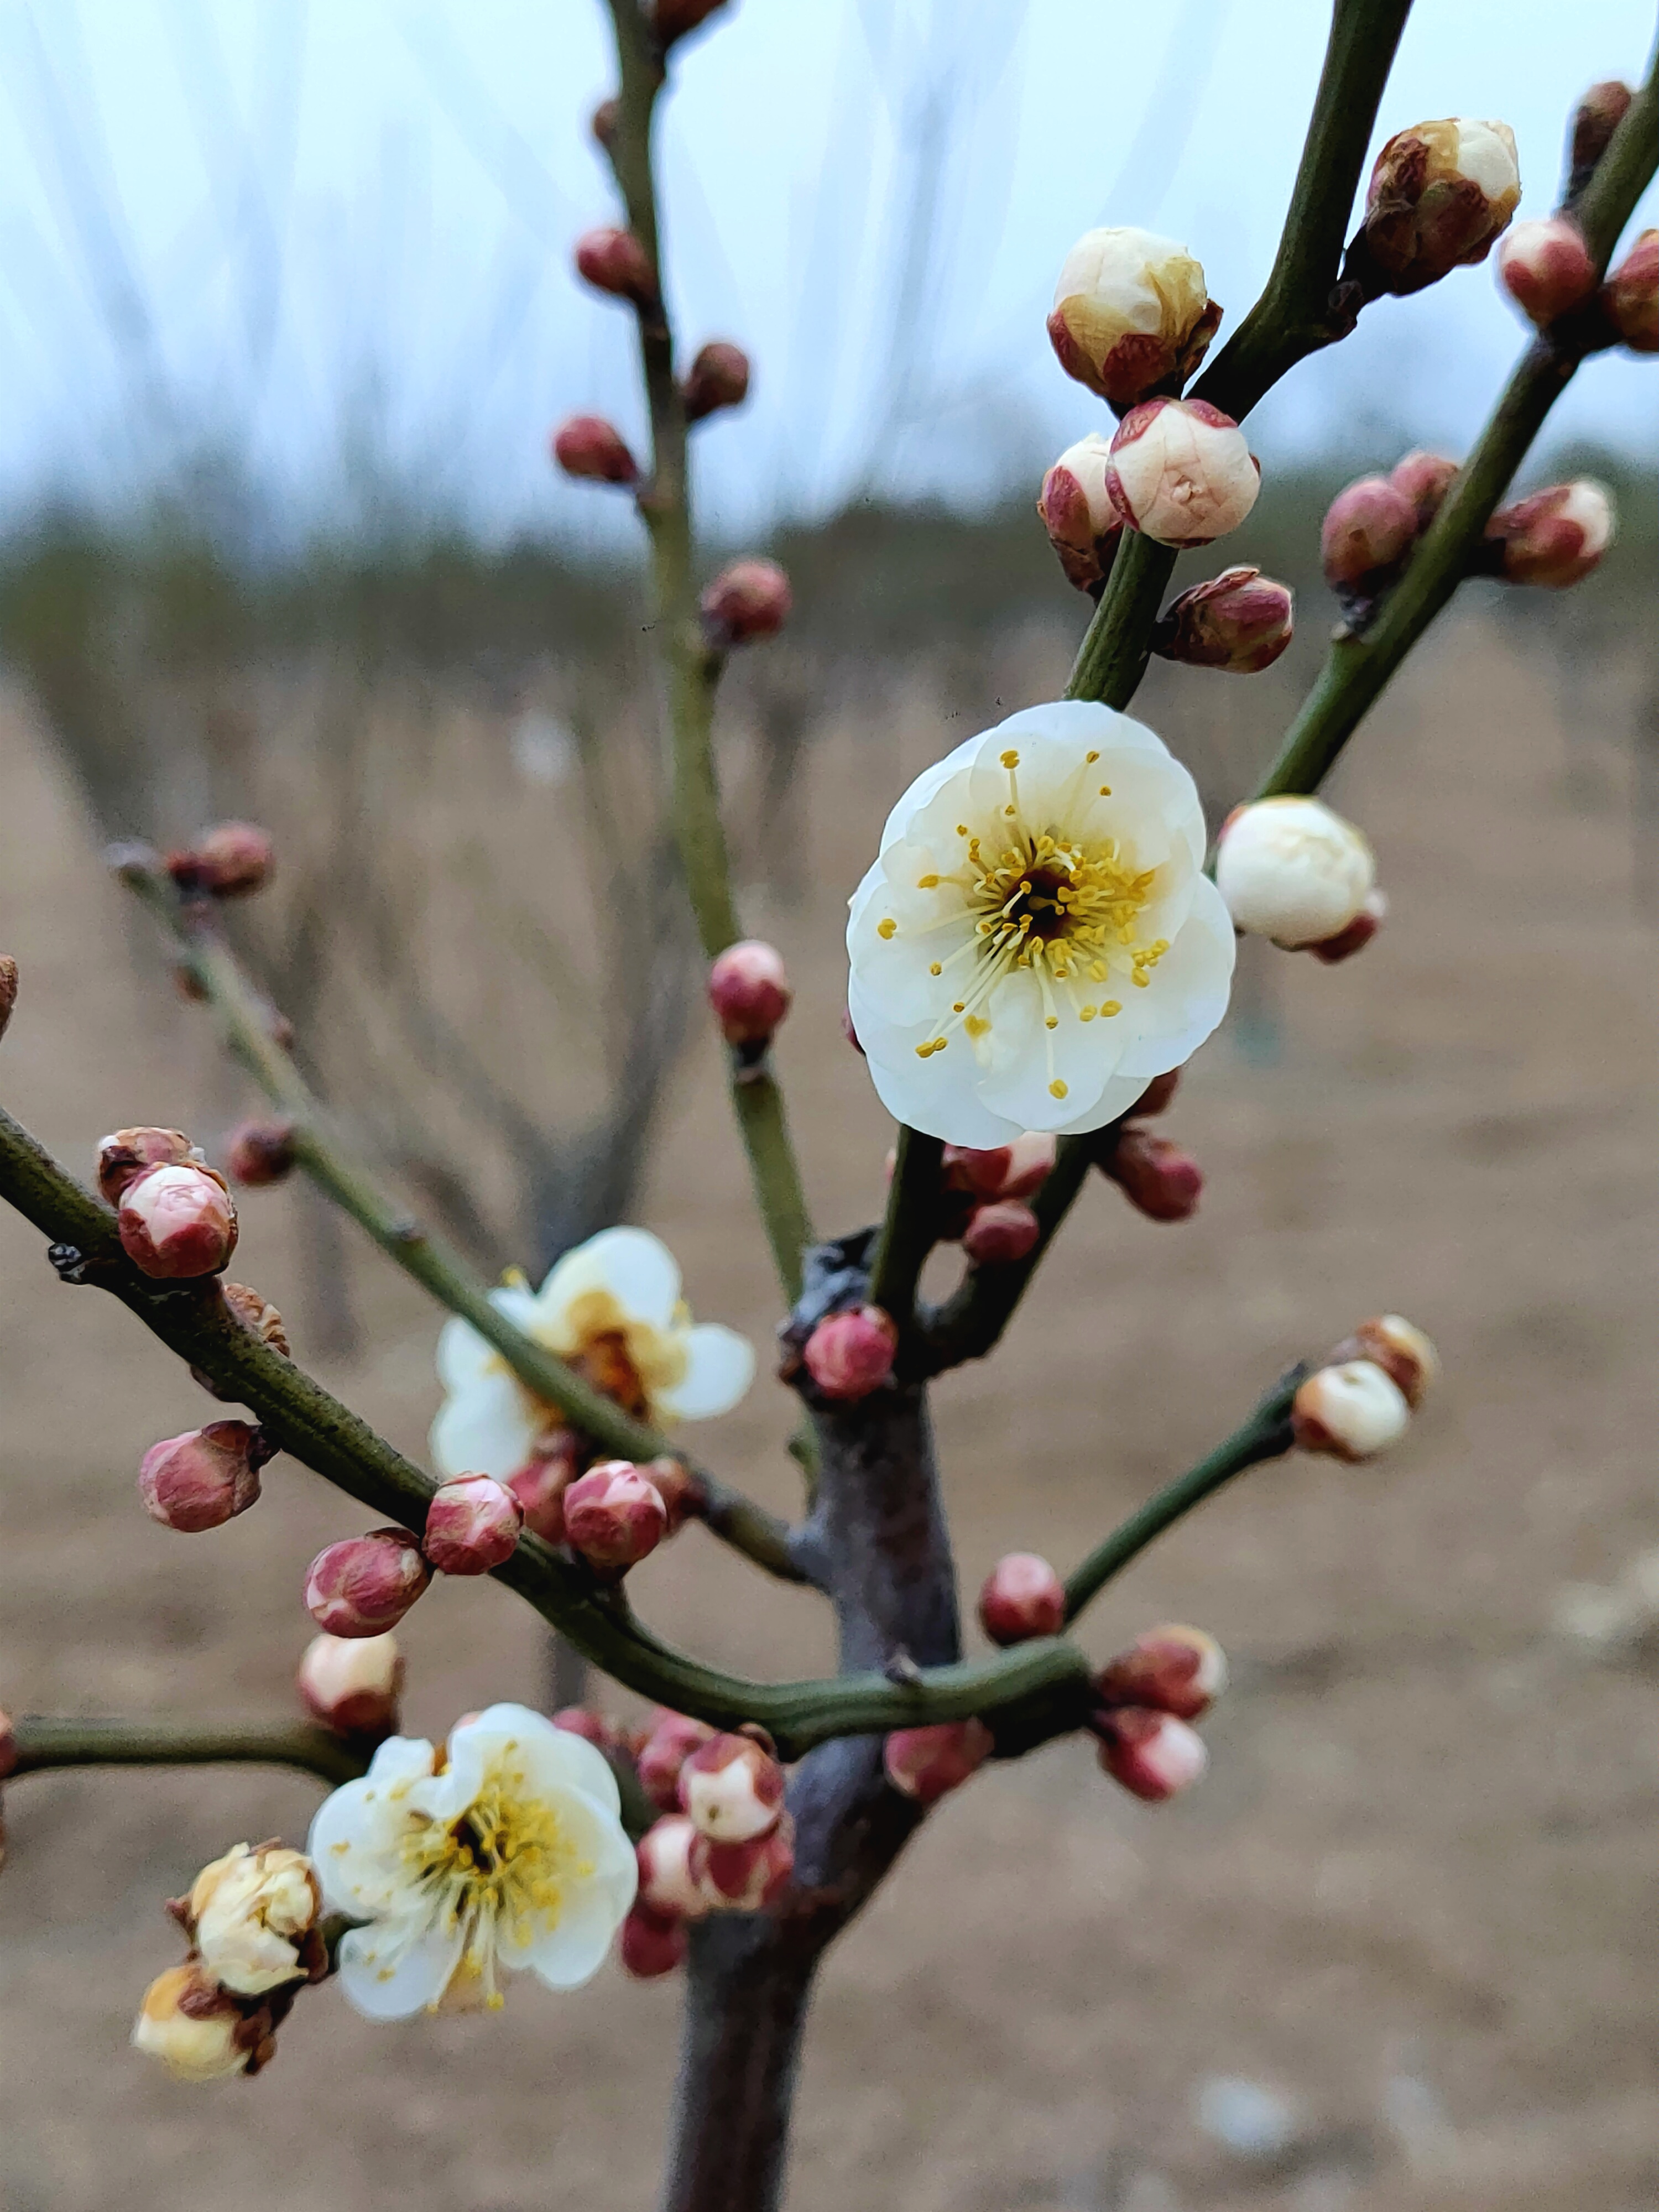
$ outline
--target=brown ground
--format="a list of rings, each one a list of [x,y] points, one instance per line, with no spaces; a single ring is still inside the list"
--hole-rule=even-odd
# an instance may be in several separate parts
[[[968,1588],[1002,1548],[1030,1545],[1061,1560],[1228,1426],[1278,1365],[1384,1306],[1408,1312],[1439,1339],[1447,1380],[1397,1458],[1358,1472],[1302,1461],[1258,1472],[1160,1545],[1086,1626],[1097,1650],[1163,1617],[1205,1622],[1234,1655],[1238,1686],[1211,1725],[1212,1778],[1176,1807],[1142,1809],[1105,1783],[1078,1742],[984,1777],[936,1819],[827,1970],[802,2086],[793,2212],[1636,2212],[1656,2197],[1653,1675],[1638,1647],[1599,1651],[1549,1627],[1564,1583],[1608,1582],[1659,1538],[1653,1483],[1653,939],[1637,922],[1626,716],[1565,732],[1544,667],[1468,625],[1443,637],[1367,732],[1345,792],[1378,842],[1396,918],[1365,958],[1338,971],[1271,954],[1259,964],[1255,1054],[1217,1045],[1189,1077],[1174,1123],[1212,1176],[1196,1224],[1156,1230],[1096,1189],[997,1361],[940,1392],[944,1458]],[[673,2046],[676,1990],[605,1977],[574,1998],[517,1989],[506,2019],[368,2027],[329,1992],[304,2002],[266,2079],[203,2092],[173,2086],[125,2047],[138,1992],[176,1948],[159,1903],[233,1837],[303,1830],[315,1792],[300,1778],[244,1772],[34,1779],[8,1793],[12,1855],[0,1882],[0,2203],[6,2212],[158,2212],[184,2203],[268,2212],[622,2212],[652,2202]],[[202,1415],[193,1387],[112,1302],[56,1288],[31,1231],[0,1218],[0,1702],[31,1710],[280,1707],[305,1626],[295,1597],[304,1561],[359,1518],[301,1470],[274,1469],[261,1510],[215,1536],[183,1541],[143,1520],[131,1490],[140,1449]],[[23,961],[26,994],[0,1070],[7,1102],[76,1164],[104,1127],[146,1119],[222,1127],[235,1094],[161,983],[134,979],[120,909],[52,767],[15,720],[0,729],[0,943]],[[823,1221],[842,1227],[869,1213],[887,1133],[856,1059],[836,1038],[836,910],[901,779],[887,733],[822,756],[812,810],[822,887],[777,927],[806,987],[783,1050]],[[699,1308],[765,1335],[773,1319],[758,1235],[731,1228],[741,1173],[706,1049],[678,1097],[641,1216],[674,1244]],[[695,1534],[640,1576],[640,1601],[670,1635],[754,1669],[811,1671],[825,1654],[816,1602],[776,1591]],[[411,1722],[438,1732],[466,1705],[538,1689],[540,1636],[504,1592],[442,1588],[410,1618]],[[417,1449],[434,1402],[429,1310],[368,1256],[358,1270],[373,1350],[332,1382],[403,1444]],[[1243,2077],[1291,2102],[1288,2147],[1253,2162],[1203,2131],[1196,2099],[1212,2077]],[[708,1439],[714,1462],[785,1504],[784,1398],[769,1383]],[[294,1289],[291,1195],[250,1200],[240,1265],[283,1305]],[[920,725],[904,733],[907,763],[939,744]]]

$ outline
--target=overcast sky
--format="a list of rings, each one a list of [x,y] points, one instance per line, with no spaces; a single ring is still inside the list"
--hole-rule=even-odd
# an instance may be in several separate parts
[[[309,516],[384,471],[493,533],[526,526],[601,536],[624,523],[620,504],[556,483],[544,459],[547,426],[573,408],[595,406],[637,426],[626,317],[571,281],[568,241],[615,205],[585,125],[611,82],[603,7],[581,0],[0,0],[0,68],[10,110],[0,137],[0,325],[9,402],[0,415],[0,513],[64,482],[121,497],[210,435]],[[1269,264],[1322,53],[1322,0],[739,0],[678,62],[661,140],[672,296],[684,337],[735,337],[756,361],[755,401],[698,437],[704,509],[727,534],[758,533],[772,513],[824,511],[851,495],[936,493],[968,504],[1019,484],[1104,413],[1052,362],[1042,326],[1059,260],[1079,232],[1103,221],[1145,224],[1188,244],[1236,324]],[[1521,343],[1488,264],[1368,313],[1356,337],[1300,369],[1252,422],[1263,463],[1340,445],[1381,456],[1404,439],[1463,449]],[[1642,71],[1654,27],[1650,0],[1419,0],[1382,107],[1378,135],[1447,112],[1505,118],[1517,132],[1528,215],[1547,211],[1557,187],[1565,114],[1585,84]],[[1659,443],[1654,365],[1613,357],[1589,364],[1556,412],[1557,431],[1650,453]]]

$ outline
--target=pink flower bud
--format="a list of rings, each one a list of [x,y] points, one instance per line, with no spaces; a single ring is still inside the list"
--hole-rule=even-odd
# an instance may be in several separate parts
[[[708,1908],[707,1901],[690,1868],[690,1851],[698,1832],[693,1821],[683,1814],[669,1814],[655,1822],[640,1839],[636,1847],[639,1877],[638,1896],[640,1902],[663,1916],[686,1918],[700,1917]]]
[[[700,1506],[702,1495],[698,1483],[682,1462],[666,1455],[643,1463],[641,1470],[660,1496],[666,1516],[665,1534],[672,1536]]]
[[[1633,98],[1631,88],[1619,80],[1601,82],[1586,91],[1575,112],[1570,142],[1570,173],[1565,198],[1569,202],[1576,200],[1588,184]]]
[[[301,1703],[321,1725],[344,1737],[376,1742],[398,1731],[404,1666],[395,1638],[389,1633],[348,1638],[329,1634],[318,1635],[307,1647],[295,1679]]]
[[[793,1820],[786,1812],[765,1834],[738,1841],[721,1841],[699,1831],[693,1836],[688,1865],[707,1908],[717,1911],[759,1911],[775,1909],[790,1882],[794,1864],[794,1831]]]
[[[1093,229],[1079,240],[1062,264],[1047,326],[1051,342],[1064,371],[1121,411],[1169,380],[1182,381],[1196,368],[1221,319],[1221,308],[1209,300],[1203,266],[1179,244],[1138,228],[1117,227]]]
[[[1581,231],[1570,216],[1558,216],[1517,223],[1504,235],[1497,257],[1498,275],[1504,289],[1534,325],[1543,329],[1588,298],[1596,288],[1596,270]]]
[[[1066,1602],[1064,1588],[1054,1567],[1039,1555],[1015,1552],[1000,1559],[981,1588],[978,1602],[979,1619],[988,1638],[1000,1646],[1008,1646],[1035,1638],[1058,1634],[1065,1624]]]
[[[222,899],[252,895],[264,887],[274,866],[274,843],[268,832],[255,824],[234,821],[218,823],[201,832],[188,850],[167,855],[167,869],[182,891]]]
[[[679,1772],[678,1787],[680,1805],[698,1831],[720,1842],[744,1842],[768,1832],[776,1823],[783,1806],[785,1781],[782,1767],[772,1753],[748,1735],[718,1733],[690,1751]]]
[[[223,1178],[207,1167],[191,1162],[153,1167],[128,1184],[119,1200],[118,1224],[120,1242],[130,1260],[146,1275],[159,1279],[197,1278],[222,1270],[235,1248],[238,1232],[236,1209]]]
[[[556,1711],[551,1717],[552,1725],[564,1731],[577,1735],[602,1751],[609,1751],[620,1741],[617,1729],[600,1715],[583,1706],[568,1706]]]
[[[334,1636],[348,1638],[376,1637],[394,1627],[428,1585],[431,1571],[412,1533],[398,1528],[382,1528],[362,1537],[337,1542],[316,1555],[307,1574],[304,1594],[306,1606],[319,1626]]]
[[[1409,1425],[1410,1407],[1406,1396],[1389,1373],[1366,1358],[1323,1366],[1303,1382],[1292,1401],[1292,1426],[1296,1443],[1302,1449],[1355,1462],[1370,1458],[1400,1440]]]
[[[579,276],[597,290],[645,306],[655,304],[659,289],[652,264],[641,241],[628,230],[614,227],[600,227],[584,234],[576,242],[574,264]]]
[[[1218,669],[1226,672],[1258,672],[1276,660],[1290,643],[1293,629],[1293,594],[1290,587],[1263,576],[1256,568],[1240,565],[1181,593],[1161,617],[1154,634],[1153,650],[1162,657],[1178,663]]]
[[[565,1541],[596,1567],[622,1570],[637,1564],[654,1550],[666,1531],[666,1511],[659,1492],[637,1467],[623,1460],[601,1462],[570,1485],[563,1498]]]
[[[550,1544],[565,1542],[564,1498],[580,1471],[580,1447],[575,1435],[566,1428],[546,1431],[538,1441],[532,1457],[507,1480],[507,1486],[521,1505],[526,1527]]]
[[[1380,930],[1388,912],[1387,895],[1374,888],[1367,896],[1364,907],[1344,927],[1326,939],[1310,943],[1304,948],[1324,964],[1338,964],[1363,949]]]
[[[1173,1142],[1132,1123],[1123,1127],[1109,1157],[1103,1163],[1106,1175],[1118,1184],[1133,1206],[1149,1218],[1163,1224],[1188,1219],[1197,1209],[1203,1186],[1203,1172],[1194,1159]]]
[[[238,1124],[227,1140],[226,1165],[231,1178],[248,1187],[267,1187],[285,1179],[295,1164],[295,1124],[284,1119],[251,1120]]]
[[[1350,484],[1334,498],[1324,518],[1321,533],[1322,560],[1326,580],[1336,590],[1364,586],[1395,568],[1409,551],[1417,534],[1417,514],[1412,501],[1387,477],[1371,475]]]
[[[766,1045],[790,1009],[793,995],[781,957],[773,946],[757,940],[744,940],[728,946],[712,963],[707,985],[708,999],[728,1043],[739,1048]]]
[[[971,1148],[946,1144],[942,1150],[943,1182],[946,1189],[990,1200],[1002,1196],[1012,1164],[1012,1147],[1005,1145],[984,1149]]]
[[[1601,296],[1606,310],[1625,345],[1637,353],[1659,352],[1659,229],[1650,228],[1641,233],[1624,260],[1612,271]]]
[[[599,416],[586,414],[570,416],[555,431],[550,447],[554,461],[565,475],[575,478],[629,486],[638,481],[638,466],[627,444],[613,425]]]
[[[1179,1083],[1181,1070],[1177,1067],[1155,1078],[1134,1104],[1126,1117],[1139,1121],[1157,1116],[1165,1111],[1174,1098]]]
[[[977,1267],[1010,1264],[1025,1258],[1037,1243],[1042,1231],[1036,1216],[1029,1206],[1020,1200],[999,1200],[975,1207],[960,1240],[968,1259]]]
[[[1590,574],[1613,541],[1615,528],[1613,507],[1607,489],[1592,479],[1583,479],[1543,490],[1495,514],[1486,526],[1486,538],[1497,550],[1499,573],[1507,582],[1565,589]]]
[[[693,1751],[713,1740],[715,1732],[708,1724],[690,1717],[659,1708],[637,1753],[636,1770],[641,1786],[652,1803],[665,1812],[678,1814],[680,1808],[679,1779],[683,1766]]]
[[[252,1506],[260,1495],[259,1472],[277,1449],[260,1428],[239,1420],[220,1420],[153,1445],[143,1458],[138,1480],[140,1496],[148,1514],[162,1525],[190,1534],[221,1525]]]
[[[1378,156],[1371,175],[1363,234],[1364,248],[1383,289],[1401,295],[1413,293],[1445,276],[1453,267],[1482,260],[1512,216],[1522,193],[1513,133],[1507,124],[1450,118],[1421,124],[1388,140]]]
[[[1157,542],[1182,549],[1206,544],[1238,526],[1254,507],[1260,485],[1260,468],[1236,422],[1203,400],[1154,399],[1134,407],[1125,416],[1113,440],[1106,484],[1113,504],[1131,526]]]
[[[5,1034],[17,1000],[19,970],[15,959],[7,955],[0,955],[0,1038]]]
[[[972,1717],[965,1721],[930,1725],[893,1732],[884,1739],[884,1762],[887,1779],[897,1791],[927,1807],[967,1781],[994,1750],[994,1737],[982,1722]]]
[[[1006,1180],[995,1195],[1003,1199],[1026,1199],[1035,1194],[1046,1181],[1054,1164],[1057,1140],[1051,1133],[1026,1132],[1015,1138],[1008,1148],[1010,1158]]]
[[[1036,506],[1067,580],[1080,590],[1091,590],[1109,573],[1124,525],[1109,495],[1106,479],[1112,451],[1109,440],[1094,432],[1067,448],[1046,473]]]
[[[1227,1686],[1228,1666],[1220,1646],[1205,1631],[1170,1623],[1143,1634],[1129,1650],[1115,1656],[1094,1679],[1094,1688],[1102,1704],[1109,1708],[1126,1706],[1148,1709],[1191,1722],[1204,1714]]]
[[[625,1972],[637,1978],[656,1978],[672,1972],[684,1963],[689,1944],[684,1919],[665,1916],[640,1903],[635,1903],[623,1921],[618,1953]]]
[[[854,1310],[836,1314],[819,1322],[808,1338],[803,1351],[804,1362],[814,1382],[826,1397],[838,1401],[861,1400],[886,1382],[891,1374],[897,1345],[897,1330],[889,1316],[878,1308],[867,1305]]]
[[[775,635],[785,625],[793,601],[787,576],[775,562],[759,557],[747,557],[730,564],[704,590],[699,600],[705,631],[711,643],[724,650]]]
[[[95,1173],[100,1192],[109,1204],[118,1206],[125,1189],[154,1166],[204,1163],[204,1155],[181,1130],[155,1128],[131,1128],[116,1132],[100,1141]]]
[[[1459,472],[1459,465],[1449,458],[1416,448],[1400,461],[1389,473],[1389,483],[1411,503],[1414,514],[1416,534],[1420,534],[1433,519]]]
[[[1183,1720],[1163,1712],[1130,1707],[1101,1716],[1096,1724],[1100,1736],[1098,1757],[1102,1769],[1139,1799],[1152,1802],[1164,1802],[1200,1778],[1208,1763],[1203,1740]]]
[[[421,1546],[427,1561],[435,1570],[452,1576],[483,1575],[503,1563],[515,1551],[525,1516],[519,1498],[505,1485],[483,1474],[467,1474],[445,1481],[435,1492],[428,1508]]]
[[[1433,1341],[1401,1316],[1385,1315],[1364,1322],[1331,1353],[1329,1364],[1334,1365],[1353,1360],[1370,1361],[1391,1378],[1413,1411],[1440,1374],[1440,1361]]]
[[[697,422],[719,410],[737,406],[747,397],[750,379],[750,364],[742,349],[730,342],[714,341],[704,345],[695,357],[683,386],[687,422]]]
[[[594,141],[608,152],[614,145],[620,120],[620,102],[615,96],[605,98],[597,105],[590,118],[590,130]]]
[[[696,29],[727,3],[726,0],[650,0],[649,13],[651,22],[659,45],[665,48]]]

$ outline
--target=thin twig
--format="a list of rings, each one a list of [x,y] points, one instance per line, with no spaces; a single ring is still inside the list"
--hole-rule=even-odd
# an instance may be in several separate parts
[[[54,1717],[23,1715],[12,1723],[16,1755],[13,1776],[84,1766],[178,1765],[252,1764],[284,1765],[300,1769],[336,1786],[365,1773],[368,1761],[366,1751],[323,1729],[295,1722],[245,1721],[200,1722],[160,1718]]]
[[[951,1297],[924,1319],[922,1370],[932,1375],[985,1355],[995,1346],[1081,1187],[1095,1156],[1097,1139],[1086,1136],[1060,1139],[1052,1170],[1030,1202],[1039,1224],[1039,1239],[1024,1260],[1004,1265],[971,1268]]]
[[[871,1268],[870,1301],[887,1313],[903,1335],[914,1322],[918,1279],[932,1247],[939,1199],[943,1148],[942,1141],[901,1124],[885,1212]]]

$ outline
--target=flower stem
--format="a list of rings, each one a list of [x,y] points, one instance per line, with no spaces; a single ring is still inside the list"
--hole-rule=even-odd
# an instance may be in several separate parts
[[[988,1353],[995,1346],[1081,1187],[1095,1154],[1095,1137],[1063,1138],[1057,1146],[1054,1167],[1030,1202],[1039,1224],[1038,1240],[1024,1260],[1000,1266],[971,1268],[953,1295],[924,1320],[925,1372],[933,1375]]]
[[[900,1124],[887,1204],[871,1268],[870,1302],[887,1313],[904,1336],[914,1322],[918,1279],[933,1242],[932,1231],[939,1198],[943,1141]]]
[[[256,1720],[204,1723],[168,1718],[63,1717],[24,1715],[12,1723],[17,1755],[13,1775],[92,1765],[192,1765],[236,1763],[279,1765],[301,1769],[334,1786],[365,1773],[369,1758],[365,1750],[323,1729],[295,1722],[275,1723]]]

